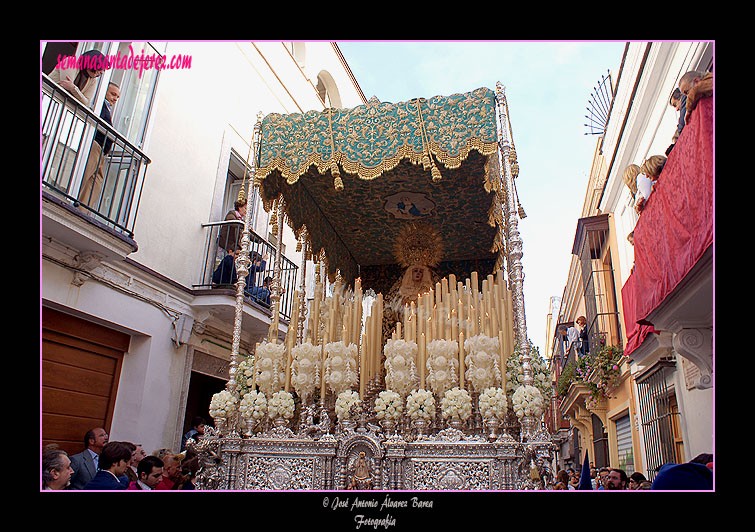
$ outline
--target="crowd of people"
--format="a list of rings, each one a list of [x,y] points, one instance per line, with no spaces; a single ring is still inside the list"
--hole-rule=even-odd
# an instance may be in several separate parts
[[[192,428],[182,438],[182,449],[178,452],[165,448],[158,449],[148,456],[141,445],[124,441],[110,441],[107,432],[101,427],[91,429],[84,436],[84,451],[70,456],[56,444],[47,445],[42,452],[42,490],[89,490],[104,491],[127,490],[194,490],[199,464],[198,456],[186,444],[191,439],[196,439],[204,433],[205,422],[200,416],[192,420]]]
[[[713,454],[704,453],[699,455],[689,462],[679,464],[671,463],[665,464],[659,468],[653,480],[648,480],[642,472],[634,472],[629,475],[623,469],[604,467],[597,468],[591,463],[589,469],[589,479],[581,479],[582,472],[569,468],[560,470],[556,476],[555,490],[607,490],[611,491],[622,490],[657,490],[670,491],[713,490]]]

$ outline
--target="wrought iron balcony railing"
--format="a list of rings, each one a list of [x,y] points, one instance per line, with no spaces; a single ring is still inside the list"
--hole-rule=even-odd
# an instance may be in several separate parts
[[[133,238],[133,231],[146,172],[150,159],[109,124],[42,73],[42,88],[40,113],[41,129],[41,178],[43,191],[72,204],[81,211],[119,232]]]
[[[235,255],[226,251],[234,247],[229,243],[235,240],[235,233],[241,234],[244,224],[240,221],[221,221],[202,224],[207,231],[207,242],[201,280],[192,288],[202,290],[212,290],[231,289],[235,291],[237,279],[235,264]],[[252,261],[246,281],[245,293],[252,302],[266,309],[270,309],[272,305],[270,285],[274,276],[274,266],[276,254],[276,247],[252,231],[251,235],[250,254]],[[298,267],[283,255],[281,261],[281,281],[280,317],[290,321],[297,278]]]

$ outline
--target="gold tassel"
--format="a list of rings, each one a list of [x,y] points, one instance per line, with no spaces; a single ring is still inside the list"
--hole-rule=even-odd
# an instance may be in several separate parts
[[[433,182],[438,182],[440,181],[442,177],[440,172],[436,165],[432,163],[431,173]]]
[[[334,180],[334,186],[336,190],[336,191],[340,192],[344,189],[344,185],[340,175],[337,175]]]

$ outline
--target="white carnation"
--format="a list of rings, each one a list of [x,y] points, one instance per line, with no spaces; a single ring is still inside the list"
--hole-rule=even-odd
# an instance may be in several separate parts
[[[468,391],[455,387],[450,390],[446,391],[441,402],[441,410],[442,414],[445,419],[452,418],[456,418],[463,421],[469,418],[472,412],[472,401]]]
[[[348,419],[352,416],[350,410],[352,406],[361,402],[358,392],[347,390],[339,394],[336,400],[335,408],[337,416],[339,420]]]
[[[393,390],[386,390],[385,391],[381,391],[375,401],[375,411],[378,418],[381,419],[385,418],[394,420],[400,417],[403,411],[403,402],[401,396]]]
[[[412,391],[407,398],[406,404],[407,412],[412,419],[416,419],[420,418],[428,420],[435,416],[435,403],[433,395],[431,391],[422,389]]]

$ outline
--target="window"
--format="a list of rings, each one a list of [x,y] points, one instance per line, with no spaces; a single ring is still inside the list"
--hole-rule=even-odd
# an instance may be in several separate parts
[[[133,144],[139,148],[143,148],[149,118],[159,75],[159,71],[153,68],[141,71],[141,76],[139,70],[113,69],[110,80],[120,87],[120,98],[116,106],[113,118],[113,124],[116,130],[123,135]],[[131,42],[123,42],[118,44],[118,48],[111,53],[115,55],[128,56],[133,49],[133,56],[141,55],[143,49],[145,55],[164,55],[167,43]]]
[[[589,341],[590,354],[597,352],[601,345],[621,345],[621,332],[619,327],[614,278],[610,249],[608,244],[609,230],[608,213],[579,219],[572,253],[579,257]]]
[[[342,102],[335,81],[327,71],[322,71],[318,74],[317,81],[317,90],[320,97],[328,108],[342,108]]]
[[[627,475],[631,475],[635,470],[634,463],[631,428],[631,422],[629,414],[627,414],[615,420],[618,457],[618,467],[626,472]]]
[[[669,387],[667,381],[673,374],[675,366],[674,358],[663,358],[636,379],[643,438],[646,453],[648,478],[652,481],[659,467],[668,462],[679,463],[684,459],[680,454],[679,413],[677,406],[674,389]]]

